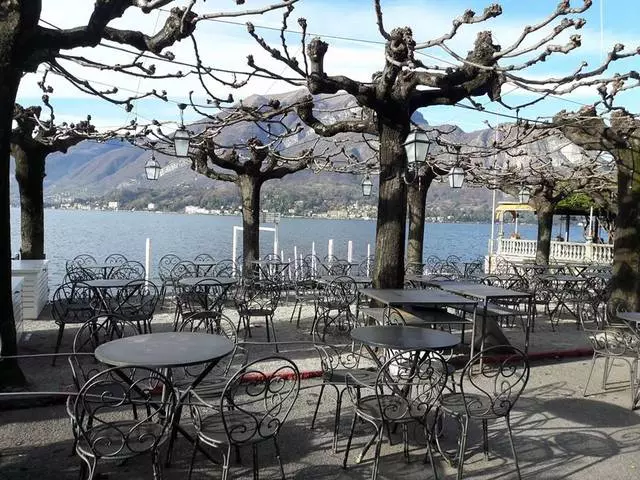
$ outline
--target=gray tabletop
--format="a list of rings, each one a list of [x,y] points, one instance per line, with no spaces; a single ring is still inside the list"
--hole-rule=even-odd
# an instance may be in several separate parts
[[[351,337],[355,340],[371,346],[401,350],[434,350],[451,348],[459,344],[460,340],[459,337],[443,331],[433,329],[417,327],[392,325],[388,326],[376,326],[360,327],[352,330]]]
[[[237,283],[237,279],[228,277],[208,277],[184,277],[179,280],[179,283],[186,286],[193,286],[202,281],[208,280],[216,282],[224,286],[228,286]]]
[[[103,289],[116,288],[120,288],[125,286],[134,281],[144,282],[144,279],[120,279],[115,278],[111,279],[96,279],[86,280],[82,282],[87,285],[93,288]]]
[[[407,305],[475,305],[477,301],[438,289],[367,289],[360,289],[361,294],[390,306]]]
[[[640,323],[640,312],[618,312],[616,315],[618,318],[627,322],[632,322],[637,324]]]
[[[475,283],[450,281],[440,281],[442,282],[437,282],[438,286],[444,290],[451,292],[476,298],[485,301],[490,299],[515,298],[527,298],[531,297],[531,293],[512,290],[499,287]]]
[[[336,275],[330,276],[321,276],[318,281],[322,283],[326,283],[327,284],[339,278],[349,278],[353,280],[357,284],[369,284],[373,281],[370,277],[364,276],[337,275]]]
[[[234,348],[233,342],[223,336],[206,333],[178,332],[164,332],[131,336],[111,341],[97,347],[94,354],[97,360],[108,365],[124,367],[129,366],[146,366],[152,368],[165,368],[194,365],[210,362],[223,357],[232,352]]]

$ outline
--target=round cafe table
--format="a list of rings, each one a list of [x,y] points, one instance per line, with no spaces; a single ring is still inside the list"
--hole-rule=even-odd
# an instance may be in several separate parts
[[[452,348],[460,343],[459,337],[443,331],[418,327],[391,325],[386,326],[371,326],[355,328],[351,333],[352,338],[368,346],[385,348],[397,350],[436,350]]]
[[[634,324],[633,327],[637,327],[640,326],[640,312],[618,312],[616,315],[618,318],[624,321],[631,326]]]
[[[180,433],[192,443],[196,442],[194,438],[180,426],[181,406],[186,400],[191,390],[195,388],[210,372],[220,359],[232,352],[235,347],[234,343],[225,337],[218,335],[206,333],[180,332],[161,332],[121,338],[102,344],[96,348],[94,355],[99,362],[118,367],[128,367],[143,366],[160,369],[170,369],[176,367],[184,367],[201,364],[207,364],[200,373],[187,388],[181,389],[177,408],[173,416],[172,430],[167,451],[167,460],[165,464],[169,465],[173,446],[177,433]],[[117,371],[118,375],[126,382],[131,384],[132,380],[128,378],[126,372]],[[198,446],[200,451],[210,458],[209,453]]]

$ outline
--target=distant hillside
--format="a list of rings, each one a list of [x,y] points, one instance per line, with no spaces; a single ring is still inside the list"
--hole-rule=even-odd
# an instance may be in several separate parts
[[[68,153],[51,155],[47,160],[45,187],[45,201],[50,203],[93,200],[100,201],[119,200],[124,208],[145,208],[148,202],[156,203],[157,207],[179,211],[186,205],[198,205],[209,208],[238,205],[239,199],[235,185],[214,181],[197,174],[191,170],[189,160],[157,155],[158,160],[163,167],[160,178],[156,183],[146,180],[143,167],[150,154],[125,142],[113,141],[102,143],[85,141],[70,149]],[[310,171],[304,171],[266,184],[263,191],[263,208],[286,210],[294,207],[301,211],[323,211],[357,202],[376,205],[376,197],[362,198],[360,184],[362,177],[353,175],[328,173],[316,174]],[[482,188],[468,188],[457,191],[435,182],[427,199],[429,215],[470,213],[488,219],[491,199],[490,191]],[[359,111],[354,99],[347,95],[318,96],[315,100],[317,116],[326,123],[351,117]],[[263,137],[265,133],[252,124],[238,124],[223,131],[217,140],[222,144],[238,144],[254,136]],[[467,144],[487,145],[493,138],[493,132],[489,129],[466,133],[456,127],[445,126],[453,132],[446,137]],[[284,142],[287,153],[294,153],[309,145],[317,136],[312,130],[306,128]],[[357,156],[365,146],[351,134],[341,134],[340,138],[347,139],[346,149]],[[284,104],[291,103],[305,94],[304,89],[275,96]],[[554,145],[528,145],[529,156],[535,156],[541,151],[553,151]],[[255,95],[244,100],[245,105],[263,105],[267,98]],[[560,149],[556,154],[568,156],[578,154],[577,147]],[[301,122],[296,115],[290,114],[285,121],[291,126]],[[419,112],[413,118],[418,123],[427,124]],[[17,202],[17,188],[13,180],[13,199]],[[331,140],[320,139],[320,147],[330,144]],[[198,124],[193,124],[194,131],[203,128]]]

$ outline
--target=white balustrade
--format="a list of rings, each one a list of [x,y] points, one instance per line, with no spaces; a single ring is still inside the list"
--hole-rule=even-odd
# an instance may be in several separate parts
[[[611,264],[613,257],[613,246],[608,244],[579,243],[575,242],[561,242],[551,241],[550,260],[555,262],[584,263]],[[535,258],[537,243],[535,240],[512,239],[498,239],[498,250],[496,255],[508,258],[513,261]]]

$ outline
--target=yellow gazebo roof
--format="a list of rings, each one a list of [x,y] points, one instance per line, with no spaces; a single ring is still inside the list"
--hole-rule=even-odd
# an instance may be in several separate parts
[[[515,202],[505,202],[500,204],[495,208],[496,216],[496,220],[502,217],[505,212],[510,212],[514,213],[520,211],[535,212],[534,208],[528,204],[519,203]]]

